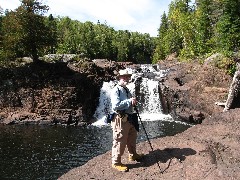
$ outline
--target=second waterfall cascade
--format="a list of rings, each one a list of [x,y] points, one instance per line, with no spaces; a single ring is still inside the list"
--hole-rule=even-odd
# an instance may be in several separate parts
[[[163,109],[161,103],[160,86],[158,80],[166,75],[167,71],[162,71],[155,67],[154,69],[152,65],[141,65],[140,69],[129,69],[132,73],[131,82],[127,86],[131,92],[137,99],[139,103],[137,107],[143,121],[151,121],[160,120],[169,121],[173,121],[173,118],[168,114],[163,114]],[[112,111],[111,102],[110,97],[112,88],[117,84],[117,81],[112,81],[108,82],[104,82],[100,92],[99,104],[95,112],[94,117],[98,120],[92,125],[106,125],[106,115]]]

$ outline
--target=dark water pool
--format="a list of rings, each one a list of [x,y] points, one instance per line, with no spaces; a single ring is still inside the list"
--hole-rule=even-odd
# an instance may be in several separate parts
[[[95,156],[102,154],[111,149],[112,143],[112,134],[110,126],[98,127],[94,126],[82,127],[78,127],[70,126],[72,127],[54,126],[13,125],[11,126],[0,126],[0,180],[9,179],[14,179],[18,180],[22,179],[26,180],[27,179],[31,180],[36,179],[56,179],[71,169],[82,165]],[[148,133],[149,139],[173,135],[183,131],[191,126],[173,122],[163,121],[144,121],[144,126]],[[141,125],[138,138],[138,142],[145,141],[146,137]]]

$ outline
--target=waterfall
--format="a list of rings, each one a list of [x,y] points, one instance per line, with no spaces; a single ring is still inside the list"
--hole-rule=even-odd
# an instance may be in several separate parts
[[[138,102],[138,106],[139,112],[143,121],[160,120],[172,119],[170,115],[166,115],[162,113],[163,111],[161,103],[160,94],[160,86],[158,80],[166,75],[166,71],[162,71],[155,67],[155,68],[151,65],[141,65],[139,69],[131,69],[133,76],[132,74],[131,82],[127,86],[132,94],[137,98]],[[104,82],[100,92],[99,104],[95,112],[94,117],[98,120],[92,125],[105,125],[106,117],[107,114],[112,111],[110,96],[112,88],[117,84],[117,81],[112,81],[108,82]]]
[[[158,81],[146,78],[143,78],[140,87],[140,92],[138,93],[142,95],[138,98],[140,111],[143,113],[153,113],[158,112],[162,113],[163,111],[160,100],[159,87]]]
[[[100,93],[99,104],[95,112],[94,116],[97,120],[98,121],[93,124],[96,125],[102,125],[106,124],[105,122],[107,114],[112,111],[111,108],[112,110],[110,95],[111,95],[111,91],[113,88],[117,83],[116,81],[111,81],[109,82],[104,82],[102,87],[100,91]]]

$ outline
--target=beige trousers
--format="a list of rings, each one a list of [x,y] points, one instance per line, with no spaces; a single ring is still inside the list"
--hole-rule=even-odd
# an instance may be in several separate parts
[[[121,157],[123,154],[125,150],[126,145],[130,156],[136,154],[136,146],[137,132],[134,126],[127,121],[125,122],[124,123],[118,115],[117,115],[111,123],[112,128],[113,132],[113,137],[112,156],[112,164],[116,164],[121,163]]]

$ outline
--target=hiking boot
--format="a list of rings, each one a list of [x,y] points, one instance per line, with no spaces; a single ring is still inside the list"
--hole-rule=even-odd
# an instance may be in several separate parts
[[[117,164],[112,164],[112,167],[117,170],[123,172],[124,172],[128,171],[128,167],[125,165],[121,163]]]
[[[129,161],[138,161],[142,160],[142,159],[144,155],[145,154],[135,154],[133,155],[129,155]]]

